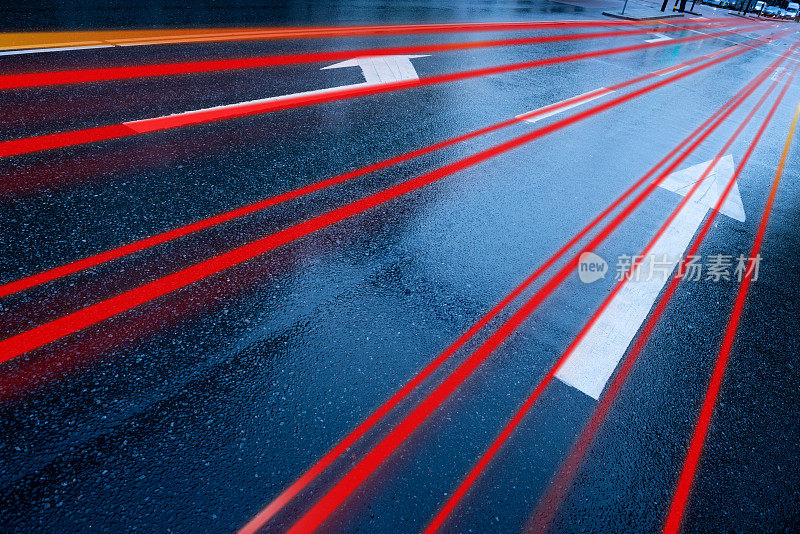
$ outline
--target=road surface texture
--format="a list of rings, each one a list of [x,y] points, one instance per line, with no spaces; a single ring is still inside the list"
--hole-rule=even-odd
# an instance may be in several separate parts
[[[800,151],[792,135],[799,98],[800,33],[795,23],[733,17],[726,10],[697,6],[704,16],[625,24],[600,14],[623,3],[609,0],[477,1],[399,0],[198,3],[52,2],[41,0],[6,8],[0,28],[0,243],[0,530],[4,532],[420,532],[623,532],[796,531],[800,526],[800,297]],[[209,61],[291,55],[283,65],[209,67]],[[124,68],[169,63],[190,69],[167,75]],[[405,158],[401,156],[499,123],[503,126]],[[527,62],[526,66],[450,79],[443,75]],[[69,79],[116,66],[124,79]],[[541,266],[546,267],[501,309],[491,311]],[[636,9],[660,8],[660,2],[630,0]],[[555,24],[477,28],[475,23]],[[337,183],[297,190],[338,176]]]

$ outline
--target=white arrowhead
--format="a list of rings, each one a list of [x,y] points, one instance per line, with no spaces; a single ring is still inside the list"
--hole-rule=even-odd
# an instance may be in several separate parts
[[[713,209],[734,172],[733,156],[727,155],[718,160],[716,165],[670,224],[651,247],[648,255],[636,269],[638,275],[629,280],[613,298],[569,356],[556,375],[561,381],[597,399],[656,302],[679,260],[686,252],[697,230],[705,219],[709,210]],[[711,160],[671,174],[660,186],[684,197],[713,161]],[[720,211],[737,220],[744,221],[744,212],[738,188],[735,183]]]
[[[410,60],[416,58],[427,57],[427,55],[391,55],[387,56],[375,56],[355,58],[321,68],[322,70],[335,68],[356,67],[360,67],[367,83],[387,83],[405,80],[419,79],[416,71]]]
[[[733,157],[729,154],[719,159],[712,170],[699,187],[692,197],[691,201],[704,206],[710,209],[714,208],[734,173],[734,164]],[[710,160],[673,173],[659,185],[663,188],[684,196],[714,160]],[[723,214],[743,223],[746,219],[742,201],[737,183],[735,183],[719,211]]]
[[[662,42],[665,41],[672,40],[672,37],[670,37],[661,33],[657,33],[653,32],[652,35],[656,36],[655,38],[651,39],[645,40],[645,42],[650,43]]]

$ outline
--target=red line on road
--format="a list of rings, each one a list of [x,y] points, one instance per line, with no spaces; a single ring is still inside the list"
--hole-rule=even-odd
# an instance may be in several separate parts
[[[668,289],[660,301],[634,345],[604,395],[575,445],[540,501],[528,525],[527,532],[542,532],[550,525],[594,438],[616,398],[649,336],[664,310],[674,290]],[[716,163],[724,154],[740,134],[777,85],[776,80],[764,94],[712,162],[697,181],[656,235],[650,242],[642,255],[646,255],[703,181],[710,173]],[[567,359],[625,283],[624,278],[606,298],[564,353],[563,361]],[[692,248],[687,257],[692,256],[699,247],[705,234],[701,232],[695,240]],[[733,177],[734,183],[748,159],[743,159]],[[680,279],[674,277],[670,287],[676,286]],[[630,268],[631,273],[641,261],[637,261]],[[713,222],[717,212],[714,212],[709,220]]]
[[[756,25],[737,29],[687,37],[669,41],[641,44],[574,54],[445,74],[414,80],[406,80],[384,84],[347,87],[327,92],[308,95],[297,95],[275,100],[247,102],[233,105],[197,110],[165,116],[126,122],[120,124],[25,138],[0,142],[0,157],[7,157],[119,138],[182,127],[301,107],[323,103],[391,92],[412,88],[422,87],[568,62],[685,43],[744,32],[750,29],[764,29]]]
[[[512,39],[473,41],[407,46],[279,55],[202,61],[180,62],[117,67],[38,72],[0,75],[0,90],[14,89],[163,76],[258,68],[350,59],[355,57],[395,55],[424,54],[495,47],[528,45],[555,42],[631,36],[651,33],[656,30],[661,33],[687,30],[699,27],[710,28],[741,25],[743,22],[720,21],[701,25],[688,25],[658,27],[620,31],[609,31],[578,34],[565,34]]]
[[[436,532],[442,525],[492,460],[508,440],[557,373],[560,368],[595,321],[592,320],[559,358],[525,401],[517,410],[501,432],[459,485],[425,531],[429,533]],[[651,191],[699,146],[763,81],[769,73],[770,66],[735,95],[721,108],[652,168],[638,183],[642,183],[689,142],[693,137],[704,129],[715,117],[727,108],[729,110],[715,121],[711,128],[690,146],[679,159],[662,172],[650,187]],[[592,317],[597,318],[622,285],[618,285],[614,292],[606,298],[602,307]],[[651,246],[658,238],[658,234],[651,242]],[[587,245],[582,251],[589,250],[591,246]],[[679,212],[679,206],[674,213]],[[553,502],[548,498],[547,503]],[[642,194],[648,193],[646,189]]]
[[[0,49],[19,50],[58,47],[77,47],[91,41],[96,44],[112,44],[122,46],[200,42],[212,42],[246,40],[299,39],[322,39],[361,36],[385,36],[502,31],[517,31],[550,29],[607,27],[665,23],[661,21],[636,21],[608,20],[592,21],[563,20],[557,21],[506,22],[490,23],[447,23],[396,25],[384,25],[236,28],[204,28],[193,31],[177,30],[172,34],[162,33],[169,30],[155,30],[139,32],[111,31],[8,33],[0,34]],[[700,20],[685,19],[681,24],[701,24],[725,20],[720,17]]]
[[[561,283],[577,264],[577,256],[573,259],[539,290],[475,351],[463,362],[410,413],[339,481],[312,506],[288,532],[295,533],[307,532],[315,529],[333,513],[408,437],[449,397],[502,342],[506,340],[527,317]],[[658,82],[585,111],[570,118],[578,117],[595,109],[609,106],[652,90],[662,84]],[[639,205],[635,204],[632,208],[627,208],[612,221],[617,225]],[[591,248],[606,238],[610,232],[608,228],[590,243]],[[688,75],[723,60],[720,58],[712,61],[705,65],[685,71]],[[678,74],[663,80],[669,83],[678,79]],[[733,52],[733,56],[742,52]]]
[[[741,280],[732,312],[705,395],[682,470],[664,528],[664,533],[675,534],[679,531],[704,445],[707,438],[709,429],[732,348],[738,329],[751,282],[751,276],[745,275]],[[796,110],[778,167],[750,254],[751,258],[757,257],[760,251],[777,190],[800,113],[800,105]],[[795,75],[798,67],[796,66],[790,78],[749,150],[748,155],[762,135]]]
[[[598,223],[614,210],[647,179],[653,174],[649,173],[632,186],[616,201],[609,206],[515,289],[496,305],[438,356],[426,366],[372,414],[360,424],[269,504],[244,527],[240,530],[240,534],[249,534],[255,532],[269,520],[367,432],[371,429],[396,406],[471,339],[547,270],[557,262],[559,258],[578,242]],[[615,90],[656,76],[659,71],[608,87],[607,90]],[[694,63],[712,57],[736,47],[729,48],[688,61]],[[699,131],[726,107],[724,106],[694,133]],[[669,156],[657,165],[653,172],[670,158]],[[544,114],[552,110],[547,107],[538,111]],[[515,120],[523,120],[530,117],[526,115]],[[569,99],[559,105],[572,103]],[[683,142],[689,143],[691,137]],[[586,98],[585,95],[574,98]]]
[[[43,324],[0,341],[0,363],[92,326],[236,265],[382,204],[386,203],[462,170],[487,160],[608,109],[743,53],[746,49],[740,49],[716,58],[705,64],[678,73],[662,80],[550,124],[447,165],[289,227],[249,244],[237,248],[143,285]]]
[[[266,209],[274,206],[354,179],[362,176],[436,151],[501,129],[538,115],[542,115],[584,99],[587,95],[580,95],[526,114],[397,156],[343,174],[222,213],[103,252],[14,281],[0,285],[0,298],[38,286],[58,279],[132,254]],[[657,71],[605,88],[606,92],[614,91],[656,77]],[[671,68],[679,66],[684,67],[724,54],[736,47],[728,47],[721,50],[679,63]]]

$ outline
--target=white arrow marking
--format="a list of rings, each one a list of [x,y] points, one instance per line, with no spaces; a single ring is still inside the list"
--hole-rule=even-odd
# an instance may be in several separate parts
[[[561,380],[597,400],[604,388],[653,306],[675,267],[685,252],[709,210],[713,208],[734,172],[733,156],[727,155],[720,160],[673,222],[656,242],[649,256],[642,261],[633,275],[617,294],[567,360],[556,375]],[[660,186],[684,196],[709,165],[708,161],[671,174]],[[738,187],[735,183],[720,212],[743,223],[745,216]]]
[[[665,41],[672,40],[672,37],[670,37],[661,33],[655,33],[655,32],[651,34],[656,36],[656,37],[652,39],[645,40],[645,42],[650,43],[661,42]]]
[[[527,117],[524,120],[531,123],[547,118],[605,96],[615,91],[604,88],[600,88],[565,100],[539,108],[535,110],[518,115],[514,118]]]
[[[418,55],[410,56],[379,56],[368,58],[359,58],[339,63],[322,69],[350,66],[361,66],[366,82],[290,94],[204,108],[147,119],[124,122],[125,125],[141,133],[160,128],[157,121],[168,117],[175,121],[172,125],[191,124],[195,115],[211,111],[217,111],[224,116],[227,111],[255,104],[278,101],[295,97],[315,95],[338,91],[343,89],[379,85],[393,81],[413,79],[418,79],[418,75],[408,58],[426,57]],[[387,81],[383,78],[393,78]]]
[[[388,83],[411,79],[418,79],[418,76],[410,60],[416,58],[427,57],[427,55],[392,55],[390,56],[380,56],[356,58],[348,60],[328,66],[322,68],[322,70],[329,69],[351,67],[360,67],[367,83]]]

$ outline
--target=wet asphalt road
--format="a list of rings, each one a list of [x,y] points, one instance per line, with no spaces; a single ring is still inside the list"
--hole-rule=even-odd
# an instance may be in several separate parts
[[[7,532],[70,531],[231,532],[246,522],[553,253],[798,38],[796,33],[688,77],[96,326],[0,365],[0,530]],[[744,41],[751,33],[266,114],[0,161],[0,282],[9,281],[448,138]],[[760,278],[754,283],[685,519],[686,531],[793,531],[800,522],[800,450],[798,340],[800,153],[790,153],[762,251]],[[631,373],[556,517],[554,532],[608,531],[651,532],[661,528],[737,289],[734,281],[682,283]],[[614,285],[613,276],[587,285],[572,275],[326,524],[326,530],[415,532],[422,529]],[[522,123],[0,301],[0,322],[5,338],[561,118],[570,112],[532,124]],[[314,64],[285,67],[4,92],[0,141],[364,81],[357,68],[326,70]],[[10,10],[4,26],[15,30],[115,27],[123,16],[142,27],[595,19],[607,4],[414,2],[383,4],[310,2],[288,8],[96,10],[89,3],[73,13],[43,8]],[[451,532],[520,531],[598,402],[555,380],[444,527]],[[190,44],[75,51],[0,58],[3,73],[506,37],[510,34],[454,35]],[[738,256],[751,246],[800,92],[792,85],[738,181],[747,221],[719,217],[699,252]],[[419,77],[642,42],[652,35],[629,37],[436,54],[412,60]],[[492,330],[486,329],[271,525],[269,530],[284,530]],[[596,252],[607,260],[642,250],[681,197],[660,189]],[[712,159],[752,106],[750,98],[680,168]],[[764,107],[729,150],[737,166],[765,115]]]

